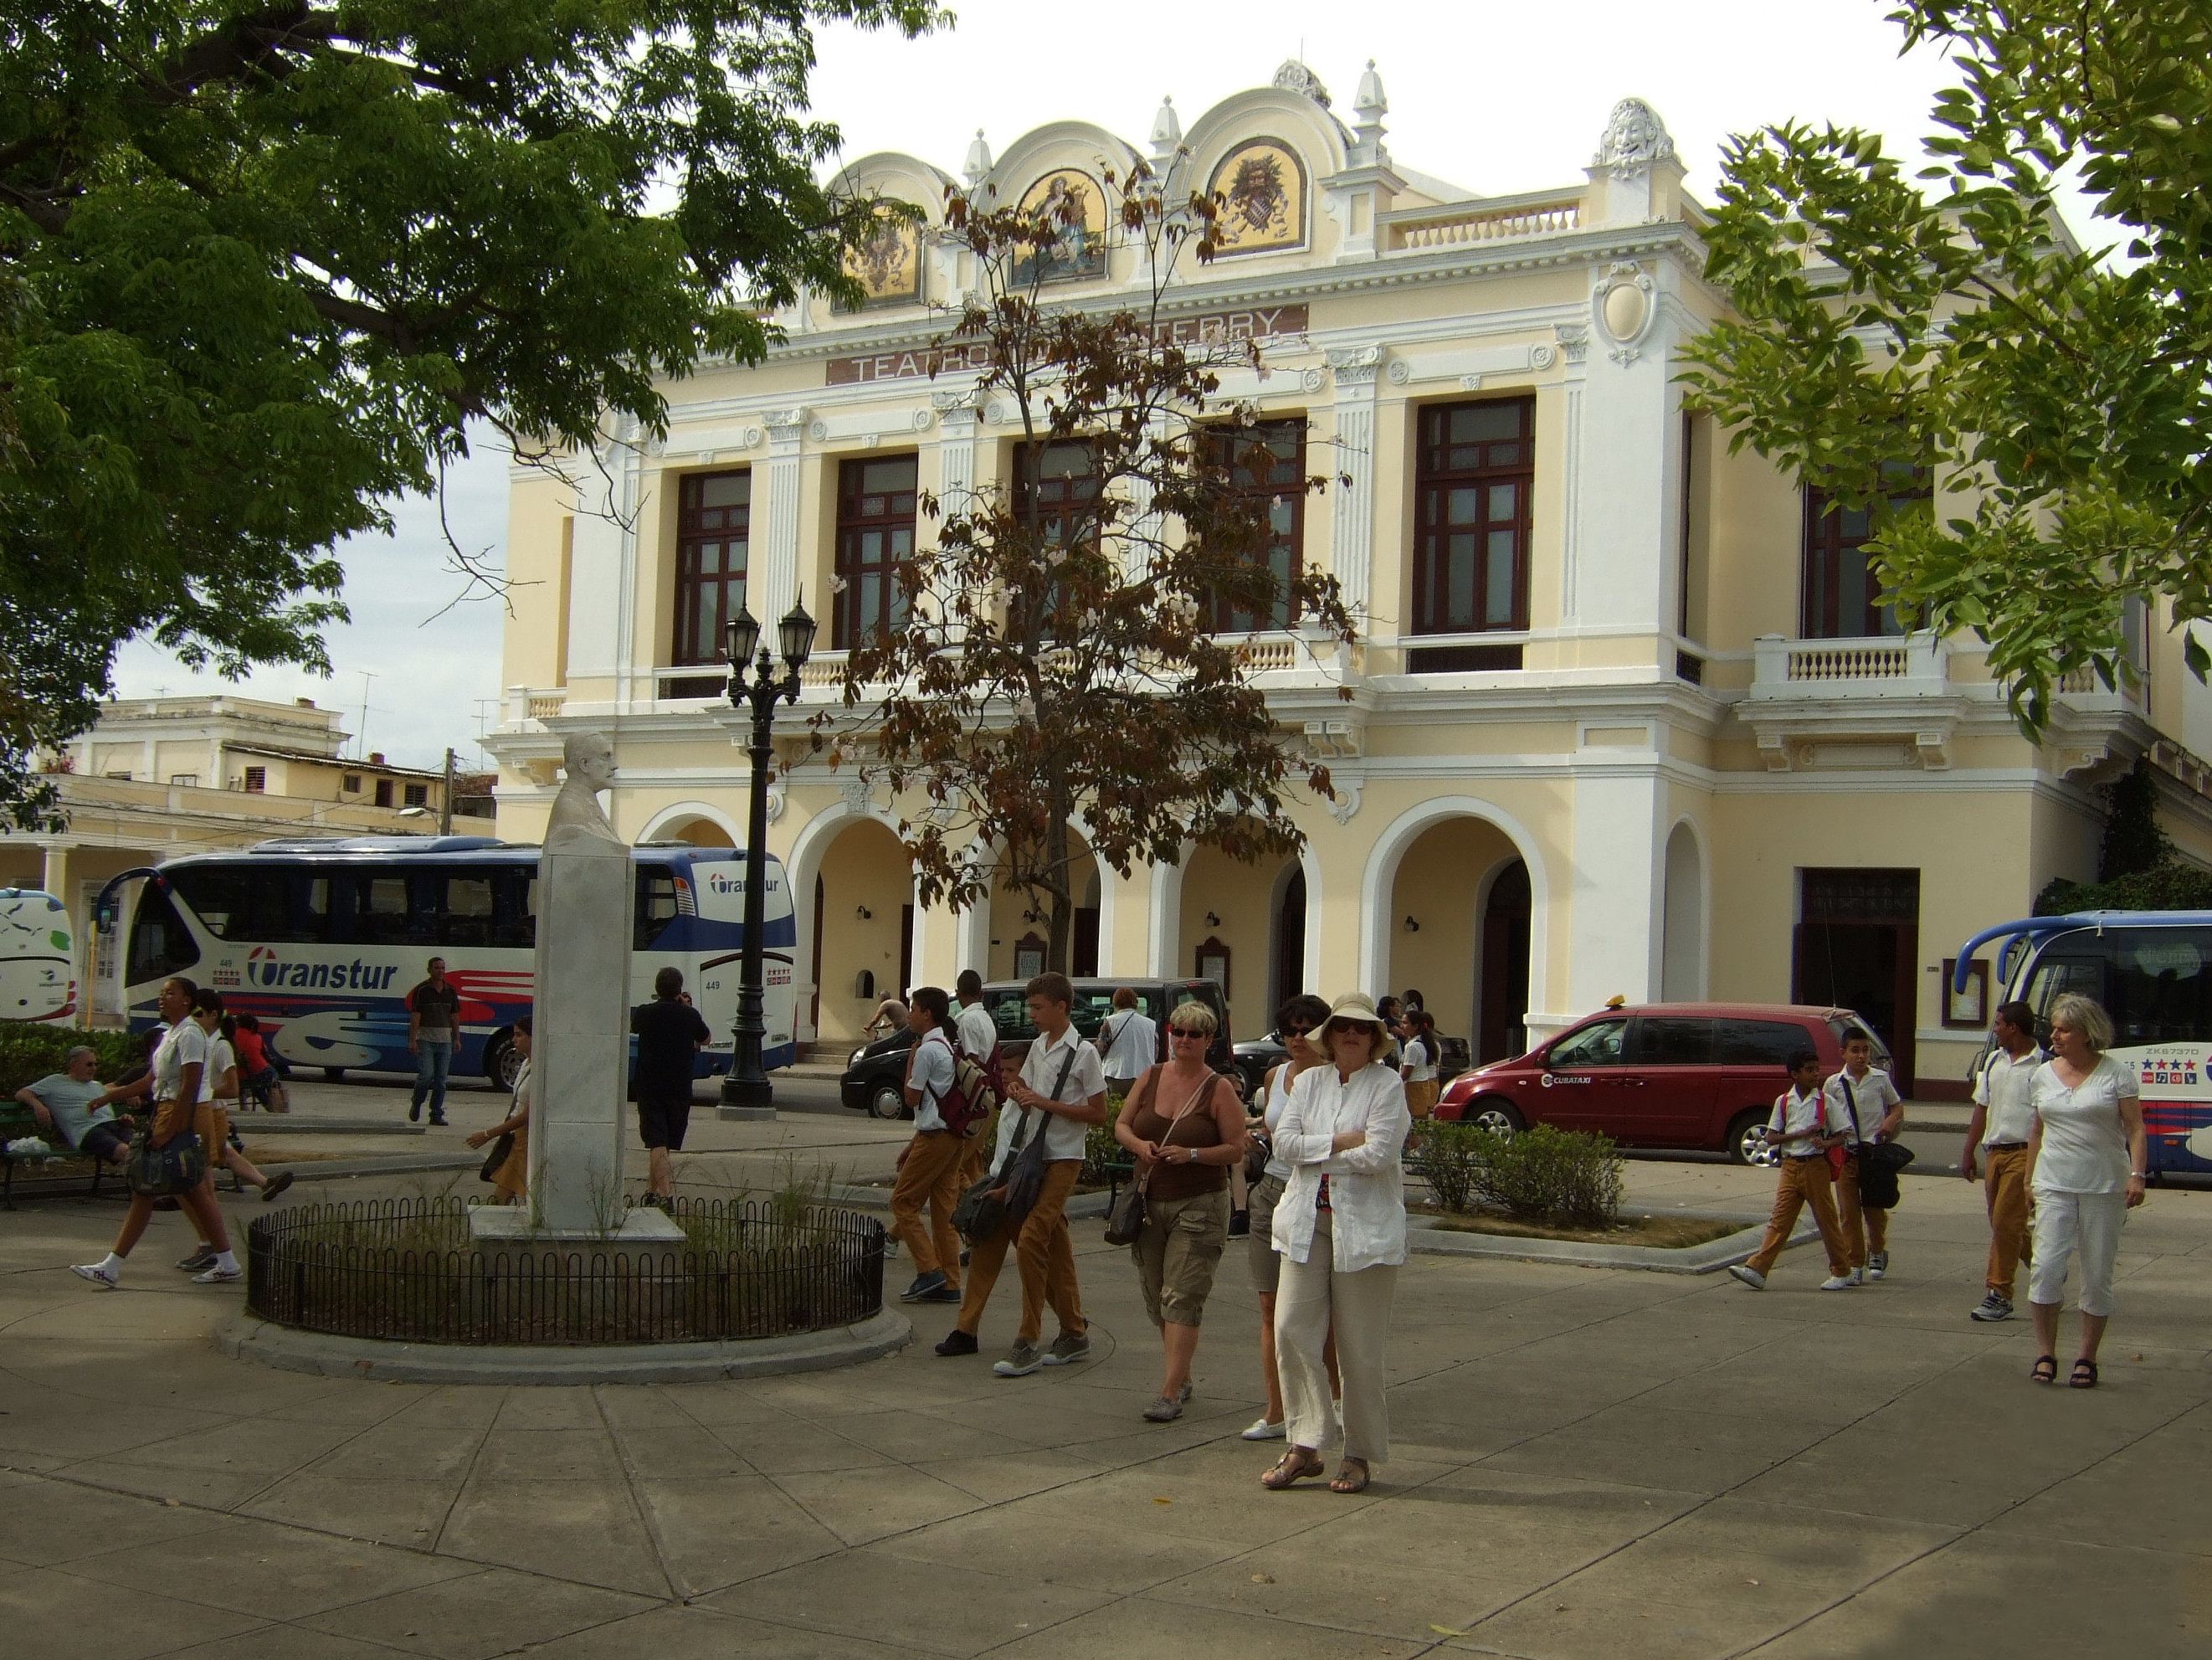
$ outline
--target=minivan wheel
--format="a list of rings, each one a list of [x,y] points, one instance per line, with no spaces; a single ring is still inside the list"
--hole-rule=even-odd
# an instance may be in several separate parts
[[[1497,1134],[1509,1137],[1525,1127],[1525,1120],[1509,1103],[1496,1098],[1479,1098],[1462,1110],[1461,1122],[1474,1125]]]
[[[897,1120],[905,1110],[902,1088],[896,1085],[885,1083],[876,1085],[869,1097],[868,1110],[872,1117],[882,1120]]]
[[[1744,1165],[1772,1166],[1779,1157],[1773,1146],[1759,1133],[1769,1122],[1769,1113],[1753,1111],[1741,1114],[1731,1122],[1726,1134],[1725,1147],[1733,1163]]]
[[[495,1038],[486,1053],[485,1074],[500,1090],[512,1092],[521,1071],[523,1061],[519,1049],[509,1035],[503,1033]]]

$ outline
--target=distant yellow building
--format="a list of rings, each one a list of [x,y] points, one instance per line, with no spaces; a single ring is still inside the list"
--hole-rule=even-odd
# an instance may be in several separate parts
[[[1973,642],[1901,635],[1867,573],[1860,525],[1684,411],[1674,375],[1683,346],[1726,309],[1701,277],[1703,215],[1659,117],[1636,99],[1617,106],[1583,179],[1559,190],[1489,198],[1400,166],[1384,147],[1384,95],[1370,65],[1346,121],[1304,66],[1287,64],[1273,85],[1231,96],[1184,130],[1164,106],[1146,152],[1176,195],[1218,191],[1231,226],[1218,260],[1181,272],[1168,302],[1173,328],[1258,338],[1268,368],[1227,385],[1347,484],[1292,514],[1285,551],[1333,571],[1364,623],[1361,648],[1316,657],[1291,627],[1254,634],[1261,682],[1285,738],[1328,760],[1340,797],[1297,802],[1304,857],[1256,869],[1205,850],[1124,881],[1101,869],[1079,917],[1078,967],[1112,974],[1218,972],[1247,1034],[1291,990],[1421,990],[1443,1029],[1496,1057],[1620,995],[1850,1002],[1869,1017],[1923,1092],[1955,1092],[1978,1039],[1937,982],[1947,954],[1978,926],[2023,912],[2050,878],[2094,874],[2103,781],[2148,756],[2171,832],[2191,856],[2212,855],[2211,708],[2165,630],[2142,628],[2142,690],[2068,689],[2041,747],[2021,738]],[[505,718],[495,733],[501,834],[533,839],[550,804],[565,729],[605,728],[618,745],[615,823],[627,836],[728,844],[740,838],[748,769],[722,690],[720,625],[742,599],[770,624],[803,592],[824,623],[773,800],[771,841],[799,901],[800,1037],[849,1037],[871,1007],[864,988],[1026,967],[1043,930],[1012,894],[965,914],[916,909],[892,801],[804,755],[800,720],[839,696],[843,648],[888,596],[899,547],[928,531],[915,497],[1009,475],[1014,410],[975,394],[973,365],[939,343],[970,257],[938,229],[948,175],[915,157],[877,154],[852,164],[842,182],[915,204],[930,223],[887,226],[851,267],[875,298],[858,313],[808,297],[760,366],[714,365],[674,386],[667,441],[607,449],[613,508],[524,470],[513,481]],[[1097,199],[1100,169],[1125,170],[1139,149],[1097,127],[1067,121],[1026,134],[994,160],[978,135],[961,182],[991,200]],[[1113,307],[1139,277],[1085,205],[1086,228],[1053,251],[1050,295],[1069,307]]]

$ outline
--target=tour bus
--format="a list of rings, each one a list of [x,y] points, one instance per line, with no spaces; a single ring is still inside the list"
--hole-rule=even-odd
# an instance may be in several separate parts
[[[289,1067],[411,1073],[406,998],[436,955],[464,1000],[453,1072],[510,1085],[520,1063],[511,1038],[514,1022],[532,1006],[538,848],[476,836],[270,840],[242,853],[192,855],[123,873],[101,892],[100,913],[123,930],[121,1006],[134,1031],[152,1025],[162,982],[179,974],[222,991],[231,1012],[256,1014],[276,1055]],[[744,942],[744,853],[671,843],[635,847],[636,891],[629,994],[632,1003],[647,1001],[659,969],[675,965],[714,1040],[698,1057],[702,1077],[728,1070]],[[778,1068],[793,1061],[793,915],[782,867],[767,859],[763,953],[763,1065]]]
[[[2115,1030],[2112,1055],[2135,1070],[2141,1089],[2152,1173],[2212,1174],[2212,912],[2106,910],[2029,918],[1986,928],[1959,949],[1954,994],[1965,994],[1977,952],[1995,945],[2001,997],[2027,1001],[2039,1017],[2039,1037],[2047,1037],[2051,1005],[2063,994],[2086,994],[2108,1011]]]
[[[0,1021],[61,1021],[73,1018],[77,1006],[71,921],[61,899],[38,889],[0,888]]]

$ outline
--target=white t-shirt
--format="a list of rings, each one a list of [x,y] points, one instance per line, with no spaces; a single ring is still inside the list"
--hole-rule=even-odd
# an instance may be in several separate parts
[[[1976,1076],[1972,1098],[1975,1104],[1985,1109],[1984,1146],[1995,1143],[2026,1143],[2034,1127],[2033,1087],[2035,1077],[2045,1057],[2033,1048],[2017,1059],[2002,1049],[1995,1049]]]
[[[1826,1095],[1820,1089],[1808,1095],[1800,1095],[1795,1085],[1778,1098],[1767,1126],[1777,1151],[1787,1157],[1806,1157],[1822,1152],[1815,1137],[1837,1133],[1832,1120],[1825,1116]]]
[[[209,1035],[189,1017],[172,1026],[155,1051],[152,1065],[156,1103],[181,1099],[182,1073],[186,1067],[198,1062],[204,1067],[210,1051]]]
[[[1879,1128],[1890,1110],[1902,1100],[1887,1072],[1871,1067],[1864,1079],[1852,1079],[1847,1073],[1838,1073],[1825,1084],[1831,1133],[1845,1135],[1848,1146],[1880,1140]]]
[[[915,1104],[914,1122],[918,1132],[942,1131],[947,1128],[937,1105],[955,1083],[955,1060],[949,1038],[941,1029],[927,1033],[918,1040],[911,1054],[908,1085],[921,1091],[921,1099]]]
[[[987,1073],[990,1071],[998,1043],[996,1025],[985,1006],[979,1001],[959,1007],[957,1018],[961,1051],[984,1067]]]
[[[1103,1064],[1104,1075],[1117,1079],[1134,1079],[1158,1059],[1158,1026],[1141,1009],[1118,1010],[1108,1018],[1101,1031],[1109,1037]]]
[[[1075,1058],[1055,1098],[1070,1104],[1085,1102],[1104,1091],[1105,1081],[1100,1055],[1093,1044],[1081,1037],[1071,1023],[1056,1040],[1048,1041],[1041,1036],[1032,1043],[1021,1070],[1022,1079],[1040,1094],[1050,1096],[1071,1049]],[[1047,1137],[1046,1158],[1052,1162],[1083,1158],[1088,1125],[1067,1116],[1032,1109],[1025,1111],[1010,1099],[1001,1109],[993,1170],[1000,1169],[1010,1150],[1017,1128],[1026,1116],[1030,1137],[1042,1132]]]
[[[1424,1083],[1432,1081],[1437,1077],[1437,1067],[1424,1039],[1417,1037],[1407,1040],[1401,1051],[1401,1061],[1406,1081],[1412,1083]]]
[[[2073,1193],[2112,1193],[2124,1189],[2130,1173],[2130,1151],[2118,1104],[2122,1098],[2139,1098],[2139,1083],[2133,1071],[2107,1055],[2075,1088],[2066,1087],[2050,1062],[2040,1066],[2033,1074],[2033,1103],[2044,1132],[2031,1183],[2034,1190]]]
[[[201,1097],[203,1102],[234,1099],[234,1097],[219,1098],[216,1091],[226,1072],[237,1064],[233,1044],[218,1033],[208,1034],[209,1052],[203,1074]]]

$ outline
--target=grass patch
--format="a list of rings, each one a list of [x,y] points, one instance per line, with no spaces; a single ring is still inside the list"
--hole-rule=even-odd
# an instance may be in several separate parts
[[[1651,1216],[1623,1218],[1607,1229],[1594,1229],[1554,1226],[1487,1213],[1453,1213],[1431,1203],[1410,1202],[1408,1210],[1431,1219],[1437,1230],[1514,1237],[1540,1238],[1578,1243],[1624,1244],[1660,1249],[1689,1249],[1725,1237],[1751,1225],[1741,1221],[1697,1216]]]

